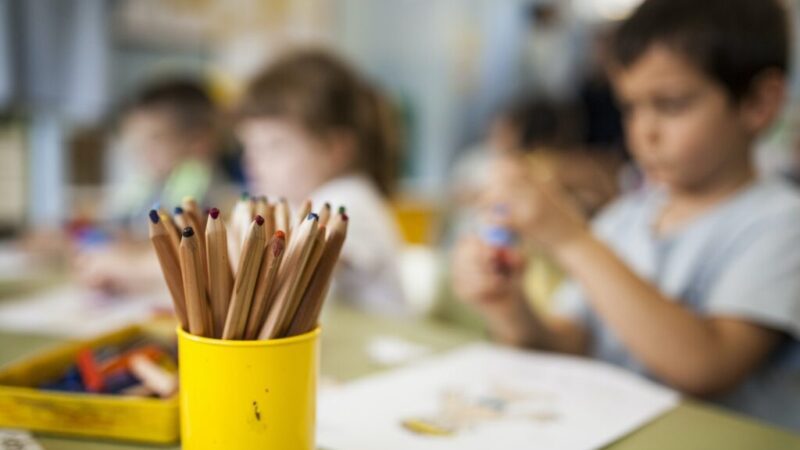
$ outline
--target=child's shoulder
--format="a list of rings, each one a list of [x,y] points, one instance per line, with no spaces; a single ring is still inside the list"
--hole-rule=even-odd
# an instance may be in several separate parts
[[[771,178],[760,179],[744,192],[735,198],[722,208],[719,215],[719,219],[726,222],[725,227],[733,231],[758,234],[768,229],[772,233],[796,229],[797,225],[800,221],[800,191],[793,185],[784,179],[775,177]]]
[[[785,179],[776,177],[759,180],[749,192],[750,196],[747,207],[751,207],[756,212],[771,215],[779,215],[784,216],[800,214],[800,189]]]
[[[770,177],[758,180],[733,198],[713,209],[708,213],[727,222],[728,227],[739,229],[749,229],[767,226],[773,229],[777,226],[796,226],[800,221],[800,189],[783,178]],[[621,196],[606,207],[593,221],[593,227],[600,232],[641,225],[647,226],[652,219],[654,211],[661,206],[666,194],[658,188],[645,186]],[[730,219],[735,219],[735,223]]]

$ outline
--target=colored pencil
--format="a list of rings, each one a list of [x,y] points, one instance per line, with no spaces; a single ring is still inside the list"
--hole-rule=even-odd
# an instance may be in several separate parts
[[[203,268],[202,257],[195,232],[190,226],[183,230],[180,248],[180,261],[189,326],[189,330],[193,335],[211,337],[211,330],[209,329],[208,306],[206,299],[206,283]]]
[[[232,295],[222,335],[222,339],[241,339],[244,333],[256,283],[264,253],[264,249],[266,238],[263,227],[264,219],[260,216],[256,216],[251,226],[243,248],[236,274]]]
[[[225,323],[231,297],[233,279],[227,246],[227,231],[222,218],[217,208],[213,208],[209,211],[206,229],[207,253],[206,253],[208,272],[208,292],[214,323],[215,337],[221,337]]]
[[[165,223],[161,221],[161,217],[156,210],[151,210],[149,214],[150,221],[149,226],[149,237],[153,245],[169,291],[172,299],[178,321],[183,329],[188,330],[188,323],[181,271],[177,250],[174,245],[169,235],[171,232]]]
[[[284,231],[286,235],[287,240],[289,240],[291,235],[290,210],[287,200],[284,198],[280,198],[278,202],[275,206],[275,216],[276,230]]]
[[[286,245],[284,231],[277,230],[267,245],[266,252],[266,258],[263,262],[254,294],[250,313],[249,314],[244,339],[256,339],[265,320],[267,311],[269,310],[275,297],[275,288],[277,275]]]
[[[285,335],[292,336],[310,332],[317,326],[320,313],[330,285],[330,281],[347,235],[348,216],[342,215],[335,228],[331,229],[325,241],[324,250],[301,301],[298,309]]]
[[[259,339],[271,339],[279,337],[286,329],[297,307],[295,300],[301,279],[302,269],[306,264],[310,256],[316,236],[318,221],[318,215],[311,213],[298,229],[296,235],[289,244],[289,248],[280,272],[281,282],[275,301],[259,334]]]
[[[319,227],[327,227],[331,214],[331,207],[330,203],[326,202],[323,206],[319,213]]]

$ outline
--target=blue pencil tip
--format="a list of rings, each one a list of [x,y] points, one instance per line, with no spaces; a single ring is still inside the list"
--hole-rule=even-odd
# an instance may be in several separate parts
[[[179,214],[183,214],[184,212],[183,208],[179,206],[176,206],[174,210],[174,212],[176,215]]]
[[[153,209],[149,211],[149,217],[151,221],[153,224],[157,224],[159,221],[159,215],[156,209]]]
[[[317,221],[319,218],[317,214],[312,212],[313,213],[309,213],[308,217],[307,215],[307,220],[312,220]]]

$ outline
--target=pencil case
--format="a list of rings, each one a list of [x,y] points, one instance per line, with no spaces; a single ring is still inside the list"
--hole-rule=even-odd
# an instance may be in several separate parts
[[[176,442],[179,437],[179,404],[177,394],[165,399],[79,392],[65,392],[39,389],[39,387],[60,376],[73,364],[81,351],[87,348],[94,349],[122,344],[144,337],[155,337],[140,327],[132,326],[88,340],[72,342],[0,368],[0,427],[11,427],[62,435],[105,438],[164,444]]]

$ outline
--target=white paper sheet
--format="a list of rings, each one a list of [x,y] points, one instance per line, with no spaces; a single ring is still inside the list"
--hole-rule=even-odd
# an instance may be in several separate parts
[[[396,336],[386,335],[381,335],[373,338],[369,341],[366,347],[366,351],[371,361],[383,366],[398,366],[409,362],[431,353],[431,349],[427,347]]]
[[[37,257],[30,253],[16,248],[8,242],[0,242],[0,283],[6,283],[34,279],[46,272],[42,267],[46,268],[46,261],[42,261],[41,257]]]
[[[0,450],[42,450],[42,448],[34,439],[30,433],[25,431],[9,429],[0,429]]]
[[[18,299],[4,300],[0,303],[0,329],[7,331],[22,332],[80,338],[93,336],[114,330],[127,325],[145,321],[160,311],[168,311],[171,307],[168,297],[160,295],[113,297],[97,292],[75,286],[65,286]]]
[[[572,450],[594,449],[609,444],[675,406],[680,399],[677,393],[616,367],[586,359],[519,351],[487,344],[477,344],[394,371],[359,380],[335,389],[327,390],[320,395],[318,419],[318,442],[321,447],[336,450],[449,450],[523,449]]]

